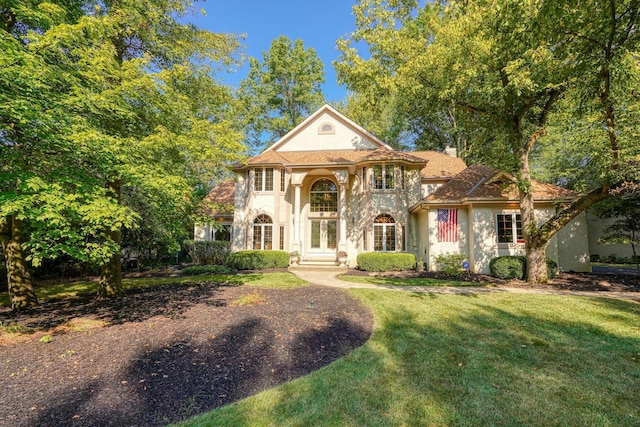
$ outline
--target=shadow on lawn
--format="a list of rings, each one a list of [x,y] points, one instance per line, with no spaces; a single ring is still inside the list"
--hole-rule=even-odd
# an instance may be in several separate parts
[[[173,317],[179,316],[195,304],[202,303],[219,307],[225,303],[216,298],[220,285],[211,283],[193,284],[170,284],[128,289],[124,297],[111,300],[99,300],[93,295],[85,295],[48,300],[35,308],[18,312],[14,312],[7,310],[0,312],[0,321],[5,323],[15,322],[38,331],[45,331],[65,323],[75,318],[86,317],[107,322],[112,325],[122,324],[128,322],[141,322],[158,315]]]
[[[333,361],[366,342],[371,332],[348,320],[337,317],[329,317],[292,337],[285,349],[275,335],[281,335],[266,318],[251,316],[228,327],[214,337],[185,338],[172,341],[169,345],[140,351],[124,369],[122,391],[107,390],[107,385],[98,381],[68,388],[50,399],[49,409],[42,413],[34,425],[166,425],[208,411],[311,372]]]
[[[522,425],[638,425],[640,391],[637,386],[639,380],[640,340],[633,332],[640,326],[640,305],[623,301],[585,298],[572,298],[546,306],[549,297],[496,295],[485,298],[461,298],[457,296],[404,296],[418,301],[409,308],[401,298],[399,305],[392,301],[379,303],[374,290],[362,299],[373,302],[377,326],[367,345],[323,371],[322,379],[315,374],[303,379],[304,383],[280,388],[275,403],[266,408],[259,402],[250,401],[244,406],[227,408],[206,420],[212,425],[232,420],[239,425],[251,425],[253,404],[268,412],[260,419],[267,424],[280,422],[292,425],[483,425],[503,426]],[[305,402],[324,402],[311,409]],[[187,425],[199,425],[196,419]]]

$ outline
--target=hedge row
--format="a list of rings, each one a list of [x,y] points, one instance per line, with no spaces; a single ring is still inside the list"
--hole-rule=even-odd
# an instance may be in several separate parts
[[[490,267],[491,275],[503,279],[516,279],[525,280],[527,272],[527,261],[525,256],[502,256],[491,259],[489,267]],[[546,260],[548,277],[551,279],[557,275],[558,269],[558,265],[553,259],[547,258]]]
[[[287,268],[289,264],[289,253],[284,251],[272,250],[248,250],[232,253],[227,259],[227,265],[238,270],[256,270],[272,268]]]
[[[401,271],[414,269],[416,265],[416,258],[414,254],[406,253],[391,253],[369,252],[367,253],[362,253],[357,255],[357,261],[358,269],[366,271],[378,272],[383,271]]]

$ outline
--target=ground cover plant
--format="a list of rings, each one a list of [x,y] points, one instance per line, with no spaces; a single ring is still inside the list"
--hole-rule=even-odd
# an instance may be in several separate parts
[[[477,296],[457,296],[358,289],[349,291],[374,310],[375,328],[367,344],[321,370],[239,402],[185,422],[180,426],[227,425],[487,425],[497,426],[600,425],[637,426],[640,421],[640,387],[640,304],[625,301],[579,297],[553,297],[537,295],[496,294]]]

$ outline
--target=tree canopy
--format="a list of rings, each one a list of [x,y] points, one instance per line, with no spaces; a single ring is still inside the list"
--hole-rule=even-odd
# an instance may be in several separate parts
[[[240,134],[234,131],[229,115],[230,92],[215,81],[215,70],[232,62],[239,43],[234,36],[212,33],[183,22],[193,6],[190,1],[167,1],[124,0],[100,2],[62,2],[57,6],[49,2],[22,2],[14,7],[0,7],[0,15],[9,17],[3,26],[0,80],[3,99],[0,115],[3,162],[2,214],[5,224],[25,224],[33,237],[24,245],[33,261],[65,253],[103,266],[102,297],[122,295],[119,266],[122,227],[133,228],[140,219],[157,224],[155,230],[175,246],[200,195],[218,178],[226,165],[237,160],[244,150]],[[9,287],[27,273],[9,272]],[[43,14],[30,13],[21,22],[19,13],[34,8]]]
[[[544,248],[554,234],[588,206],[609,196],[611,187],[625,181],[634,170],[628,161],[638,154],[638,144],[633,144],[638,122],[638,99],[634,92],[638,74],[637,54],[640,38],[638,31],[638,1],[628,0],[600,2],[484,1],[453,1],[422,4],[416,1],[389,2],[377,0],[362,0],[354,7],[358,30],[338,42],[343,55],[336,65],[340,79],[354,90],[378,91],[382,97],[395,93],[406,121],[413,124],[418,135],[429,135],[430,129],[421,125],[439,117],[437,131],[448,134],[441,141],[464,142],[463,149],[475,160],[494,165],[514,174],[518,183],[531,282],[545,281]],[[599,179],[584,190],[583,194],[545,223],[538,224],[534,212],[531,158],[551,130],[566,130],[571,121],[583,120],[586,125],[579,138],[589,156],[580,160],[590,162]],[[364,41],[369,49],[368,55],[361,55],[356,46]]]
[[[313,48],[305,48],[302,40],[298,39],[293,42],[284,35],[272,41],[269,51],[263,52],[263,61],[249,57],[250,70],[248,75],[240,84],[238,95],[240,103],[240,111],[243,117],[243,125],[246,129],[248,141],[252,146],[260,148],[265,142],[269,145],[284,135],[324,103],[324,97],[321,90],[321,85],[324,81],[324,66]]]

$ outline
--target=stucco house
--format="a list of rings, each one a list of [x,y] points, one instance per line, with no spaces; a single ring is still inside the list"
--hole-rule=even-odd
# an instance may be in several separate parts
[[[347,252],[349,265],[354,268],[358,253],[373,251],[399,251],[412,253],[431,270],[436,270],[435,257],[443,253],[463,253],[472,272],[489,273],[489,261],[496,256],[524,254],[517,190],[510,175],[481,165],[468,166],[452,152],[444,153],[429,151],[401,152],[394,149],[331,107],[325,105],[271,146],[234,169],[235,178],[217,185],[208,196],[209,201],[232,205],[233,209],[219,209],[212,212],[212,223],[195,226],[195,238],[202,240],[230,239],[232,251],[248,249],[298,251],[304,262],[335,261],[338,250]],[[552,239],[547,249],[548,256],[556,260],[561,270],[590,271],[586,215],[581,214]],[[575,193],[556,186],[535,182],[533,187],[538,217],[542,220],[554,214],[557,204],[571,199]]]

